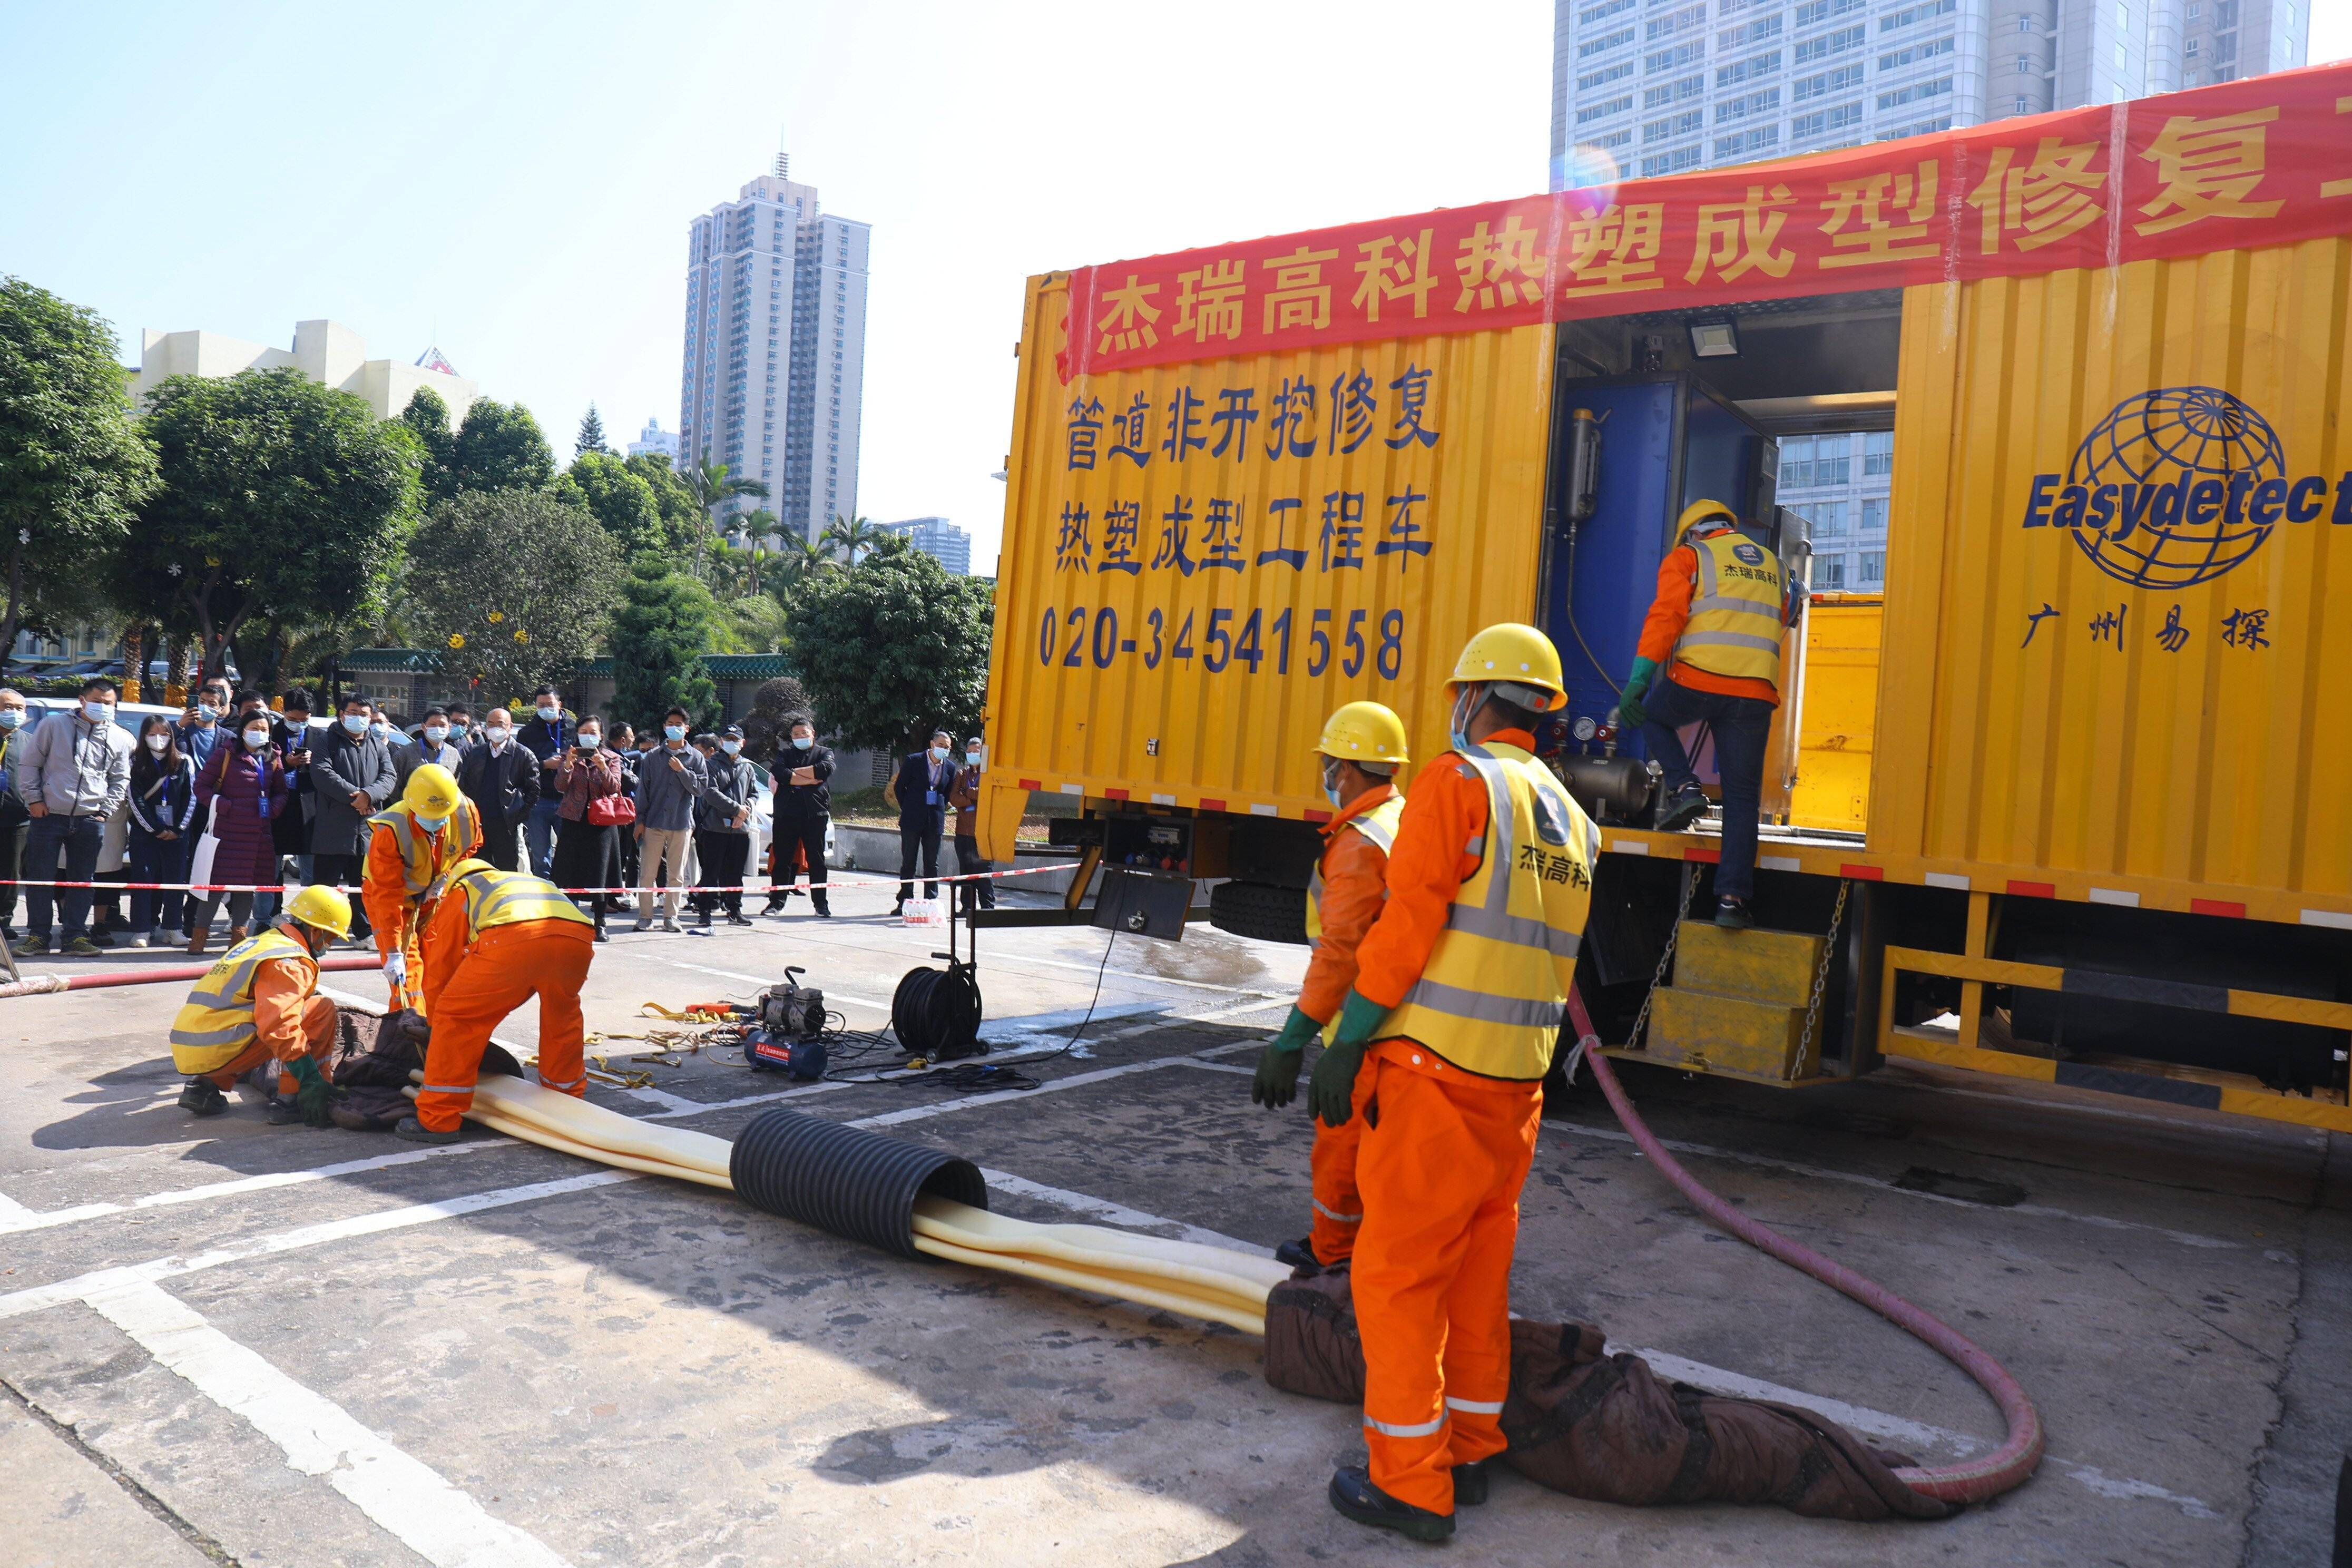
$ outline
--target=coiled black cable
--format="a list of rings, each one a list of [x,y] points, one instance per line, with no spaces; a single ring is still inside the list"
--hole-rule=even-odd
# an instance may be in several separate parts
[[[971,972],[961,963],[951,963],[946,970],[921,968],[907,972],[895,990],[891,1011],[891,1029],[908,1054],[933,1061],[951,1059],[984,1051],[976,1035],[982,1017],[982,998]]]

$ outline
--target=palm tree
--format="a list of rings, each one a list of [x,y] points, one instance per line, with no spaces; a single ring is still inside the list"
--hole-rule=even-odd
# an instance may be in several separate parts
[[[768,487],[760,481],[731,478],[729,464],[711,462],[706,454],[699,462],[688,465],[679,475],[700,509],[706,521],[715,524],[715,510],[726,501],[738,497],[755,497],[764,500],[770,494]],[[699,576],[705,553],[707,529],[698,531],[694,573]]]
[[[854,565],[864,553],[870,552],[888,532],[863,517],[852,519],[837,515],[823,531],[821,540],[825,546],[838,550],[845,563]]]
[[[774,592],[780,599],[803,581],[838,568],[838,564],[824,547],[805,539],[788,537],[782,551],[773,561],[768,573]]]

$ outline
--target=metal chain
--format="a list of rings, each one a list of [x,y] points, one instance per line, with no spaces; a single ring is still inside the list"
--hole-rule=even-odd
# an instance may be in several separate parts
[[[1836,940],[1850,891],[1851,879],[1842,879],[1832,919],[1813,980],[1799,1048],[1794,1067],[1796,1078],[1804,1078],[1816,1035],[1827,977],[1834,956]]]
[[[1641,1049],[1645,1027],[1656,990],[1665,983],[1678,941],[1680,926],[1686,918],[1698,879],[1695,872],[1685,868],[1681,901],[1650,986],[1645,994],[1629,1035],[1625,1050]]]

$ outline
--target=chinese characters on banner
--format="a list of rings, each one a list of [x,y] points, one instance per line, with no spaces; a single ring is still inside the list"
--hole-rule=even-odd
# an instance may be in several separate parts
[[[2109,106],[2057,112],[1803,158],[1530,197],[1082,268],[1072,275],[1064,379],[1144,366],[1648,310],[2030,273],[2289,243],[2352,231],[2352,65],[2340,63]]]

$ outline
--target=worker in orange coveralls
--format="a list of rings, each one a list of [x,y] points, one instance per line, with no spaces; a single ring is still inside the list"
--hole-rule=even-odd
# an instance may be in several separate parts
[[[1392,783],[1397,768],[1409,762],[1404,727],[1395,712],[1378,702],[1358,701],[1343,705],[1328,719],[1317,743],[1323,790],[1338,812],[1320,828],[1326,843],[1307,893],[1307,927],[1313,957],[1289,1018],[1260,1055],[1252,1100],[1276,1110],[1294,1099],[1306,1044],[1319,1034],[1328,1042],[1344,999],[1357,979],[1356,946],[1380,911],[1384,898],[1387,860],[1404,802]],[[1336,1128],[1317,1121],[1311,1160],[1313,1219],[1310,1237],[1278,1247],[1276,1257],[1293,1267],[1334,1267],[1351,1257],[1363,1212],[1355,1175],[1357,1147],[1363,1123],[1360,1119]]]
[[[197,1117],[212,1117],[227,1110],[225,1091],[248,1072],[273,1059],[280,1065],[266,1117],[273,1126],[303,1120],[316,1126],[329,1126],[329,1086],[318,1065],[335,1047],[337,1008],[318,994],[318,956],[336,939],[350,935],[351,906],[345,895],[331,886],[303,887],[289,902],[284,921],[234,945],[208,968],[176,1016],[169,1037],[176,1069],[188,1076],[178,1106]]]
[[[478,858],[455,866],[423,939],[425,1014],[432,1025],[415,1114],[398,1122],[396,1135],[416,1142],[445,1143],[457,1140],[494,1027],[536,992],[540,999],[539,1080],[545,1087],[580,1098],[584,1095],[584,1027],[580,996],[593,954],[594,921],[550,881],[525,873],[502,871]]]
[[[1351,1291],[1365,1359],[1368,1468],[1341,1468],[1328,1490],[1335,1509],[1353,1520],[1433,1542],[1454,1533],[1455,1506],[1486,1500],[1486,1462],[1506,1447],[1499,1423],[1509,1377],[1508,1279],[1517,1228],[1517,1195],[1532,1163],[1546,1075],[1564,1016],[1599,848],[1598,830],[1533,753],[1535,718],[1565,703],[1558,651],[1535,627],[1502,623],[1474,636],[1453,670],[1452,747],[1416,776],[1388,860],[1387,902],[1357,950],[1359,974],[1310,1081],[1310,1104],[1329,1126],[1345,1126],[1360,1108],[1365,1123],[1356,1162],[1364,1215],[1351,1265]]]
[[[401,801],[369,818],[370,837],[362,879],[362,900],[376,939],[393,1007],[423,1010],[425,988],[418,942],[440,896],[440,880],[449,868],[477,853],[483,842],[479,814],[446,767],[425,763],[410,773]]]

